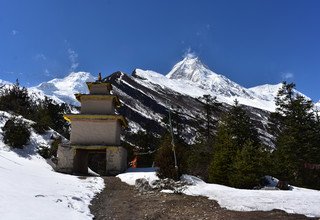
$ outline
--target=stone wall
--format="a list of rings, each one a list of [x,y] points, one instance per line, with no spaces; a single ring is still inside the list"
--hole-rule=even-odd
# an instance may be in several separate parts
[[[106,150],[106,161],[107,159],[106,171],[107,175],[116,175],[122,172],[124,172],[127,168],[127,151],[125,148],[121,147],[108,147]]]
[[[71,133],[70,140],[73,145],[113,145],[120,145],[120,139],[121,125],[119,121],[111,120],[73,120],[71,126],[72,131]]]
[[[67,173],[72,173],[73,171],[73,165],[75,153],[75,149],[74,149],[69,145],[60,145],[58,146],[57,155],[58,161],[57,163],[56,170],[60,172]]]
[[[87,99],[82,101],[81,104],[81,114],[88,114],[107,115],[111,115],[115,114],[114,104],[113,103],[113,99],[109,98],[111,99],[98,100],[92,99]]]
[[[90,94],[103,95],[109,95],[110,93],[110,92],[108,88],[108,87],[103,84],[92,84],[90,90]]]

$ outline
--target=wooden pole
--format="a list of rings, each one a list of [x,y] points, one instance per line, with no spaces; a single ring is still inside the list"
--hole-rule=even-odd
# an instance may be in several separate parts
[[[177,174],[178,174],[178,168],[176,154],[175,147],[174,136],[172,124],[171,113],[171,109],[169,106],[169,119],[170,131],[172,139],[171,143],[172,145],[172,149],[174,157],[174,163]]]

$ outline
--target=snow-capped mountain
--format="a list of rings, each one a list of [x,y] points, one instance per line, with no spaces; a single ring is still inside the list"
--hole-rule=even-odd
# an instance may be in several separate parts
[[[6,85],[10,85],[13,83],[0,79],[0,86]]]
[[[267,84],[254,87],[247,89],[249,90],[255,94],[255,96],[262,100],[264,100],[268,101],[273,102],[275,98],[276,97],[279,90],[282,86],[282,83],[278,83],[280,84],[270,85],[272,84]]]
[[[74,95],[76,93],[89,93],[85,82],[91,81],[95,81],[97,79],[88,72],[72,72],[67,76],[61,79],[54,79],[47,82],[42,83],[37,86],[28,89],[33,93],[37,93],[40,95],[44,95],[48,96],[59,103],[65,102],[72,105],[78,106],[80,103],[76,99]]]
[[[204,111],[204,103],[198,100],[198,96],[209,93],[204,90],[194,86],[170,79],[162,75],[152,71],[145,71],[137,69],[133,72],[132,77],[121,72],[117,72],[109,76],[107,80],[112,83],[113,87],[114,93],[118,95],[123,105],[122,109],[120,109],[120,113],[126,116],[129,122],[129,128],[128,132],[131,133],[141,129],[146,129],[156,134],[161,135],[165,127],[163,120],[168,114],[168,109],[173,108],[179,118],[180,123],[183,124],[182,133],[186,140],[193,142],[196,137],[199,126],[205,124]],[[267,128],[269,112],[248,106],[244,106],[248,111],[252,120],[259,131],[261,139],[271,147],[273,147],[272,135],[268,133]],[[213,117],[217,119],[220,118],[222,113],[227,111],[230,105],[224,102],[220,109]],[[130,140],[130,134],[126,134],[125,138],[134,144],[134,140]]]
[[[282,84],[270,85],[263,85],[251,88],[245,88],[222,75],[215,73],[202,63],[199,58],[190,56],[177,63],[167,75],[165,75],[149,70],[135,69],[131,75],[120,72],[115,72],[105,79],[113,84],[114,93],[118,95],[123,105],[119,112],[125,115],[129,122],[129,133],[133,133],[139,130],[147,129],[156,134],[161,134],[164,129],[163,118],[167,116],[168,110],[172,105],[178,111],[181,122],[184,124],[184,137],[189,140],[196,137],[197,129],[199,126],[199,120],[204,120],[204,104],[197,99],[204,95],[209,94],[216,97],[218,101],[222,102],[221,112],[225,112],[233,104],[235,99],[246,108],[259,131],[262,140],[272,146],[272,135],[268,133],[268,114],[276,109],[274,99]],[[80,104],[75,98],[74,93],[88,93],[85,82],[90,81],[95,81],[96,78],[89,73],[85,72],[74,72],[69,75],[61,79],[54,79],[29,89],[33,95],[44,98],[46,95],[60,103],[65,102],[76,106]],[[220,114],[213,117],[219,118]],[[320,101],[317,105],[320,107]]]
[[[181,61],[176,64],[173,68],[166,76],[167,78],[175,81],[179,81],[189,85],[196,86],[202,89],[212,93],[212,96],[216,94],[221,96],[232,97],[237,97],[237,96],[249,98],[250,99],[254,97],[243,87],[232,81],[226,77],[218,74],[212,71],[206,66],[202,63],[198,57],[187,56]]]
[[[282,84],[272,85],[268,86],[272,88],[272,94],[268,90],[257,87],[254,89],[248,89],[243,87],[224,76],[216,73],[209,69],[196,57],[186,57],[174,66],[172,70],[165,76],[159,73],[153,71],[147,70],[136,69],[133,73],[134,80],[146,86],[153,87],[161,86],[159,87],[169,89],[181,94],[197,98],[207,94],[217,97],[218,101],[232,105],[236,98],[241,104],[269,111],[275,111],[274,97],[275,97],[279,87]],[[274,96],[272,96],[273,92]]]

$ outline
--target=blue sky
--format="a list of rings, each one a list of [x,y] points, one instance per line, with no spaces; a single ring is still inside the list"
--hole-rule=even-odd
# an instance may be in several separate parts
[[[219,1],[211,0],[164,0],[160,1],[152,0],[32,0],[25,1],[10,0],[0,0],[0,79],[14,81],[17,77],[23,85],[29,86],[58,77],[66,76],[70,71],[87,71],[95,74],[101,71],[105,75],[118,70],[130,73],[136,68],[149,69],[165,74],[180,60],[187,51],[195,53],[211,69],[246,87],[267,83],[274,84],[284,80],[296,82],[298,89],[316,101],[320,99],[319,87],[320,79],[320,1],[316,0],[223,0]]]

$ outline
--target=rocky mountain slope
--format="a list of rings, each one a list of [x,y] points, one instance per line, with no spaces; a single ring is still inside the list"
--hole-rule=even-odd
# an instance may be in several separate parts
[[[204,124],[204,104],[198,98],[201,94],[198,96],[192,96],[178,92],[163,84],[157,84],[143,77],[142,73],[147,74],[139,70],[135,70],[132,75],[132,76],[119,72],[113,74],[106,79],[113,84],[114,93],[120,96],[123,105],[122,109],[120,109],[120,113],[125,115],[129,120],[129,132],[134,132],[139,129],[143,129],[147,128],[157,134],[161,134],[164,128],[163,120],[168,114],[169,107],[178,113],[180,123],[183,124],[183,132],[185,139],[191,142],[197,137],[197,131],[200,126]],[[255,108],[248,106],[244,106],[248,111],[255,124],[259,130],[261,137],[268,145],[273,146],[272,141],[272,137],[267,131],[268,116],[269,112],[264,110]],[[231,106],[227,103],[223,103],[220,113],[214,116],[215,118],[219,118],[221,113],[226,111]],[[158,76],[162,78],[161,76],[149,71],[147,71],[148,76],[152,74],[152,77]]]
[[[167,75],[148,70],[135,69],[131,75],[120,72],[115,72],[105,79],[113,84],[114,93],[118,95],[123,105],[119,111],[127,117],[129,122],[129,128],[126,133],[128,138],[128,134],[147,129],[155,134],[161,134],[165,127],[163,120],[168,114],[169,107],[178,113],[180,122],[183,126],[183,132],[186,140],[193,142],[197,135],[197,131],[204,122],[204,105],[198,98],[204,95],[209,94],[216,97],[218,101],[222,102],[221,113],[227,110],[233,103],[236,98],[247,109],[250,115],[259,131],[262,140],[272,147],[273,145],[272,136],[268,131],[268,119],[269,113],[275,110],[274,98],[282,84],[270,85],[264,85],[251,88],[245,88],[222,75],[213,72],[196,57],[188,56],[181,61],[177,63]],[[80,103],[74,97],[74,93],[88,93],[85,81],[93,81],[97,78],[86,72],[74,72],[64,78],[60,79],[54,79],[28,89],[32,94],[42,98],[46,95],[60,103],[65,102],[72,105],[79,106]],[[220,118],[219,113],[213,117]]]

